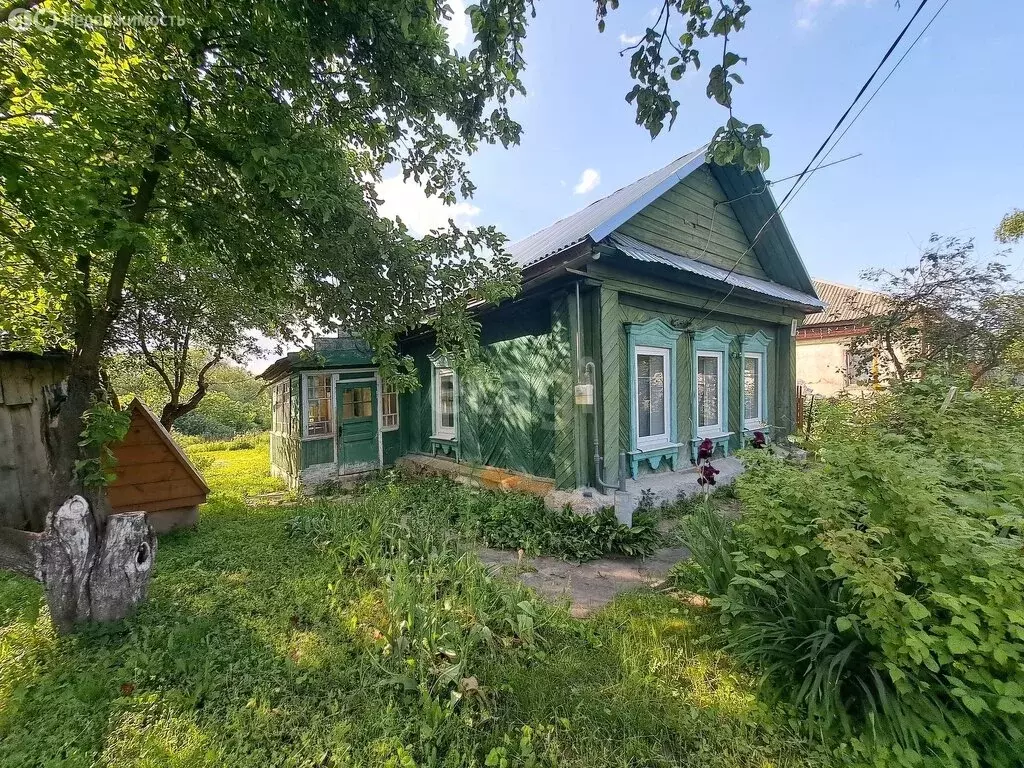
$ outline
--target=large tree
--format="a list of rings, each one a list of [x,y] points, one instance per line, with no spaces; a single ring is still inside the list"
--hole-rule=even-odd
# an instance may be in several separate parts
[[[257,334],[281,337],[303,321],[291,304],[277,305],[253,286],[238,282],[233,270],[225,269],[219,260],[206,258],[201,253],[179,258],[169,256],[159,261],[139,260],[132,266],[126,286],[124,307],[112,331],[110,345],[115,352],[133,355],[156,374],[164,390],[159,420],[169,430],[177,419],[195,410],[210,390],[210,373],[221,361],[230,360],[240,364],[261,351]],[[180,246],[170,252],[180,254]]]
[[[40,284],[56,302],[73,351],[67,389],[50,442],[55,503],[80,492],[90,503],[89,540],[98,552],[107,530],[106,498],[84,482],[80,441],[92,403],[101,396],[100,364],[125,305],[129,275],[167,257],[186,270],[193,253],[215,262],[229,280],[270,304],[301,307],[318,326],[344,325],[360,332],[375,346],[385,371],[395,372],[394,335],[424,321],[437,323],[440,345],[463,350],[475,327],[466,306],[477,299],[497,301],[515,292],[516,272],[501,252],[502,237],[490,227],[465,232],[454,226],[415,240],[402,224],[378,216],[374,184],[389,163],[446,200],[472,191],[463,158],[482,142],[515,143],[520,130],[509,116],[505,101],[517,91],[523,6],[501,0],[487,4],[483,20],[475,24],[477,47],[469,56],[451,51],[441,22],[448,9],[414,0],[362,4],[257,2],[182,2],[163,5],[169,23],[88,28],[74,22],[84,6],[60,1],[37,7],[45,23],[0,28],[0,250],[5,266],[19,271],[21,290]],[[71,622],[96,615],[85,588],[59,607]],[[153,14],[153,3],[137,1],[90,9],[128,16]],[[87,453],[100,448],[85,440]]]
[[[914,265],[896,270],[875,268],[861,275],[885,296],[884,306],[873,310],[857,306],[866,317],[870,329],[851,343],[851,351],[862,360],[872,359],[866,352],[877,354],[886,375],[901,381],[931,369],[947,375],[966,375],[972,385],[1008,361],[1024,331],[1024,294],[1005,264],[1000,260],[984,261],[976,258],[973,242],[933,235]]]

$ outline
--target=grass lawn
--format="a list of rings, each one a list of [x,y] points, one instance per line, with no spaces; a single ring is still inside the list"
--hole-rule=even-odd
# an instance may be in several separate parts
[[[751,680],[737,670],[712,638],[716,618],[652,591],[623,596],[592,620],[578,621],[515,585],[490,578],[468,544],[444,524],[445,509],[466,491],[393,482],[349,501],[276,506],[247,503],[244,495],[281,489],[268,475],[267,452],[263,445],[253,449],[207,452],[205,474],[214,490],[197,529],[161,538],[150,599],[133,619],[64,638],[53,634],[37,584],[0,574],[0,765],[9,766],[440,766],[790,766],[826,763],[824,756],[792,732],[782,711],[756,698]]]

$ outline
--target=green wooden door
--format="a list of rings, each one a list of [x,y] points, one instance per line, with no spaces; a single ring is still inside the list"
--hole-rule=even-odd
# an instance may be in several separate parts
[[[339,473],[347,474],[379,468],[378,442],[379,438],[376,408],[377,395],[375,382],[342,382],[337,383],[336,397],[338,420],[338,457]]]

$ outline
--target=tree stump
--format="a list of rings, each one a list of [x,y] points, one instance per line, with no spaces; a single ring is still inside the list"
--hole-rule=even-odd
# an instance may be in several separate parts
[[[0,569],[11,570],[43,583],[53,622],[59,631],[66,633],[82,622],[118,620],[130,615],[147,594],[156,552],[156,539],[144,512],[131,512],[107,516],[105,530],[99,535],[88,502],[81,496],[74,496],[48,515],[45,529],[41,534],[0,527]]]

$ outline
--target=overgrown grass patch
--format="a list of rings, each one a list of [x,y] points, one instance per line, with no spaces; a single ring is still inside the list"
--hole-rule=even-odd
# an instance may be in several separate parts
[[[214,453],[224,469],[206,474],[215,491],[197,529],[162,538],[150,598],[133,619],[66,637],[53,635],[36,584],[0,576],[0,764],[16,766],[484,766],[791,766],[823,763],[822,755],[791,730],[782,711],[761,703],[753,685],[709,637],[713,617],[651,592],[624,596],[590,622],[573,620],[564,610],[541,601],[517,583],[497,579],[481,566],[463,532],[451,524],[454,496],[431,500],[398,484],[343,501],[252,507],[242,497],[270,485],[265,465],[243,450]]]

